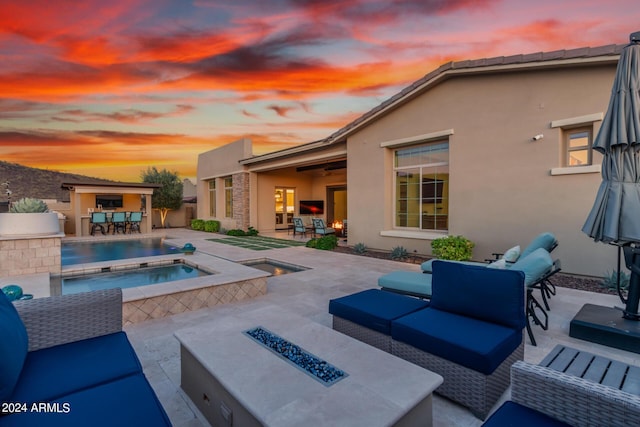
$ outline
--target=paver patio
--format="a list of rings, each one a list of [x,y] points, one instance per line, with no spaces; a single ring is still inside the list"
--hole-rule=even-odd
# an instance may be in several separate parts
[[[400,269],[412,269],[418,271],[419,266],[397,262],[317,250],[303,247],[290,247],[262,251],[261,256],[310,267],[310,270],[269,278],[267,282],[268,291],[266,295],[246,301],[208,308],[124,327],[143,365],[144,371],[175,426],[180,427],[208,426],[206,421],[180,388],[180,370],[179,343],[173,335],[175,331],[258,309],[271,308],[302,316],[325,326],[331,326],[331,317],[327,312],[329,299],[345,295],[365,289],[377,287],[377,278],[384,273]],[[525,360],[537,363],[559,343],[619,360],[640,366],[640,355],[571,338],[568,334],[570,321],[585,302],[609,306],[622,305],[616,296],[593,293],[558,287],[558,294],[551,299],[550,326],[548,332],[534,326],[538,346],[533,348],[526,339]],[[255,251],[210,241],[212,234],[181,229],[165,231],[169,237],[175,238],[176,244],[193,243],[201,254],[215,255],[234,261],[255,258]],[[461,406],[435,395],[433,405],[433,418],[435,426],[479,426],[482,422]],[[509,390],[502,398],[508,399]]]

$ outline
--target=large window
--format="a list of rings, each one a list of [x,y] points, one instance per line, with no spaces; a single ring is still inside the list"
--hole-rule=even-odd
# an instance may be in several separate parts
[[[224,179],[225,203],[225,217],[232,218],[233,216],[233,181],[231,177],[228,177]]]
[[[566,154],[565,166],[569,167],[580,166],[587,166],[592,164],[591,147],[592,143],[591,128],[578,128],[564,131],[565,138]]]
[[[428,143],[395,150],[394,155],[395,189],[395,226],[398,227],[425,230],[448,230],[448,222],[449,166],[448,161],[448,141]]]
[[[209,215],[212,217],[216,217],[216,183],[215,179],[208,181],[209,193]]]

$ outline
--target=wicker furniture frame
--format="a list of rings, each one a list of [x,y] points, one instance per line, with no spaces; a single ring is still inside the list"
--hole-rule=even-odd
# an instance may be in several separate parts
[[[546,414],[559,420],[574,426],[587,426],[591,427],[610,426],[635,426],[640,425],[640,396],[557,371],[553,369],[521,361],[517,361],[511,368],[511,400],[519,404]]]
[[[371,329],[337,316],[333,315],[333,329],[358,340],[384,351],[388,353],[392,353],[392,340],[391,336],[382,333]]]
[[[392,340],[392,354],[411,362],[440,375],[444,378],[443,384],[436,389],[436,393],[440,394],[469,408],[474,415],[482,420],[486,418],[492,408],[509,386],[510,382],[510,369],[515,362],[524,358],[524,339],[516,350],[504,360],[492,374],[487,375],[423,351],[400,341]]]
[[[19,301],[14,303],[17,310],[26,327],[29,339],[28,351],[32,351],[122,331],[122,293],[120,288],[99,291]]]

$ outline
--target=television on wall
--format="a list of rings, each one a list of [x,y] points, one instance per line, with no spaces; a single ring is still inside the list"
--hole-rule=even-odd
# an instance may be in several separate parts
[[[305,201],[300,201],[300,205],[299,214],[302,215],[324,215],[324,200],[307,200]]]
[[[123,195],[96,195],[96,208],[101,208],[107,210],[117,208],[123,208]]]

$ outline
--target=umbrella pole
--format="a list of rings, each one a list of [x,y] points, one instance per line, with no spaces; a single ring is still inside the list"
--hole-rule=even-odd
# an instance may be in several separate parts
[[[626,266],[631,272],[627,298],[625,310],[623,312],[623,317],[632,320],[640,320],[640,313],[639,315],[638,310],[640,299],[640,248],[635,246],[635,244],[631,244],[623,246]]]

